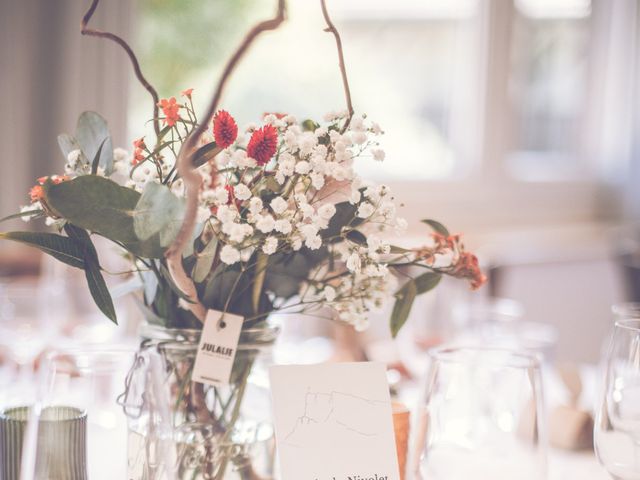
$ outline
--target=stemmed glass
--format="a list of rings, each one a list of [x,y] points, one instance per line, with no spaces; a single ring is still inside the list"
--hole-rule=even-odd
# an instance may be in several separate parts
[[[616,321],[613,334],[604,364],[605,374],[603,389],[597,414],[594,432],[594,441],[596,453],[600,462],[614,479],[625,480],[635,480],[640,478],[640,318],[627,318]]]
[[[79,477],[69,474],[60,476],[54,468],[73,468],[77,471],[83,469],[90,479],[98,480],[103,479],[126,478],[127,466],[127,433],[126,416],[118,399],[125,389],[125,381],[135,355],[134,346],[122,345],[104,347],[99,346],[67,349],[50,352],[43,363],[40,374],[39,391],[27,425],[23,447],[21,467],[21,480],[38,480],[49,478],[84,478],[85,473]],[[50,435],[43,440],[43,427],[61,433],[60,428],[52,427],[47,423],[46,412],[65,409],[75,412],[75,416],[85,422],[81,432],[70,434],[63,430],[64,438],[75,438],[74,442],[62,446],[68,450],[56,450],[55,436]],[[46,463],[54,454],[60,461],[56,464]]]
[[[546,478],[546,440],[542,413],[543,405],[540,366],[536,356],[498,349],[477,347],[443,347],[430,352],[431,365],[427,379],[425,400],[419,415],[416,434],[417,444],[414,450],[413,468],[416,479],[440,480],[478,480],[521,479],[540,480]]]

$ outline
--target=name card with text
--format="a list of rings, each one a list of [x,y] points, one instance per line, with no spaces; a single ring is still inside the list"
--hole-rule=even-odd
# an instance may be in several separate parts
[[[313,365],[284,365],[271,367],[270,373],[277,444],[282,480],[400,480],[396,450],[390,397],[385,368],[382,363],[362,362]]]
[[[195,361],[192,377],[193,381],[217,386],[228,384],[233,365],[243,323],[243,317],[217,311],[208,310],[203,328]]]

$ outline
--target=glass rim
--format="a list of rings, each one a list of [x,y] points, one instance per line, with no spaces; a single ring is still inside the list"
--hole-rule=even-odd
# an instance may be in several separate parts
[[[37,415],[38,423],[62,424],[66,423],[82,421],[87,418],[87,413],[86,409],[65,405],[48,405],[41,408]],[[15,406],[0,410],[0,420],[4,422],[24,423],[25,424],[31,421],[32,411],[33,406]],[[68,415],[63,418],[49,418],[44,415],[47,410],[63,411],[72,414]],[[26,413],[25,418],[18,418],[11,415],[19,412]]]
[[[486,360],[485,364],[514,368],[534,368],[539,369],[541,364],[539,355],[532,353],[524,352],[508,348],[478,346],[468,345],[444,345],[429,350],[428,354],[431,359],[436,361],[450,363],[464,363],[468,358],[460,358],[460,354],[469,353],[485,356]],[[486,358],[489,354],[498,354],[504,356],[501,362],[491,361],[491,358]]]
[[[623,302],[614,304],[610,307],[613,314],[628,318],[640,318],[640,302]]]
[[[615,327],[618,328],[631,331],[640,332],[640,317],[636,318],[628,318],[622,319],[615,321]]]

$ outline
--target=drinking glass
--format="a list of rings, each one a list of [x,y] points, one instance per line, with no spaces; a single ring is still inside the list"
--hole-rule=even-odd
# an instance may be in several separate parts
[[[70,459],[75,457],[73,452],[81,451],[86,457],[86,473],[91,480],[126,478],[127,466],[127,426],[125,412],[118,399],[125,390],[126,376],[134,362],[135,350],[133,346],[122,345],[104,347],[100,346],[60,350],[49,353],[41,366],[38,397],[31,413],[24,438],[20,480],[46,480],[59,478],[43,460],[51,456],[52,444],[40,440],[45,413],[53,409],[72,409],[82,415],[85,424],[83,435],[74,435],[62,451],[57,451],[58,464],[64,464],[64,454]]]
[[[594,441],[596,453],[600,462],[614,479],[625,480],[640,480],[640,319],[628,318],[616,321],[609,348],[604,363],[604,380],[601,398],[597,413],[594,431]]]
[[[416,479],[440,480],[498,480],[502,479],[541,480],[546,478],[546,438],[544,428],[542,384],[539,361],[535,355],[519,353],[507,350],[477,347],[443,347],[430,352],[431,364],[427,378],[425,399],[418,416],[416,453],[412,463]]]

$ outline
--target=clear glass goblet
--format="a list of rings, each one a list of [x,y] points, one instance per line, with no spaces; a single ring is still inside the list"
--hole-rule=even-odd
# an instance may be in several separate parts
[[[613,334],[604,363],[604,381],[594,429],[594,443],[597,456],[603,466],[614,479],[625,480],[640,480],[640,319],[629,318],[616,320]]]
[[[539,361],[537,356],[499,349],[478,347],[445,347],[431,351],[431,365],[427,379],[425,400],[418,419],[416,456],[413,462],[415,478],[433,480],[498,480],[502,479],[541,480],[546,478],[546,439],[544,427],[542,385]]]

